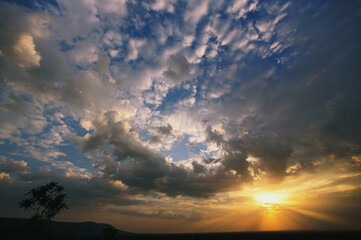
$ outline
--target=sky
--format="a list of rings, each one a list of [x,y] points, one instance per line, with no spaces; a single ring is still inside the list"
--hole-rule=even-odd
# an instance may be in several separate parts
[[[191,1],[175,0],[96,0],[2,1],[0,8],[0,217],[27,217],[32,214],[17,208],[17,204],[30,189],[54,180],[66,188],[68,209],[53,219],[60,221],[92,221],[108,223],[122,230],[143,233],[210,232],[283,230],[322,230],[361,229],[361,1],[247,0],[230,1],[212,0]]]

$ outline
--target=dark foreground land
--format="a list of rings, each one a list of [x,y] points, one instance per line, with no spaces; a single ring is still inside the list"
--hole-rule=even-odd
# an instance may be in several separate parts
[[[102,224],[91,222],[74,223],[49,221],[45,223],[40,227],[35,227],[29,223],[28,219],[8,218],[0,218],[0,239],[6,240],[25,239],[43,240],[48,239],[61,240],[65,239],[84,240],[104,240],[108,239],[121,240],[205,240],[233,240],[237,239],[252,240],[272,240],[277,239],[314,240],[328,240],[339,239],[346,240],[350,239],[355,240],[361,240],[361,231],[290,231],[268,232],[245,232],[223,233],[203,233],[181,234],[137,234],[121,231],[107,224]]]
[[[141,235],[131,236],[131,238],[123,238],[126,239],[145,239],[164,240],[168,239],[181,240],[234,240],[238,239],[251,240],[284,240],[288,239],[303,240],[323,240],[344,239],[361,240],[361,232],[341,231],[343,232],[329,232],[307,231],[282,231],[280,232],[245,232],[223,233],[210,233],[188,234],[163,234],[145,235]]]

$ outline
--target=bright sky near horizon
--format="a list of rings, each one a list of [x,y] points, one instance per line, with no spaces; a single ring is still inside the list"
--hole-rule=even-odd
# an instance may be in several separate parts
[[[136,232],[207,232],[314,229],[318,230],[361,229],[361,1],[247,0],[230,1],[212,0],[187,1],[183,0],[48,0],[17,1],[1,0],[0,8],[0,217],[23,217],[28,215],[16,207],[25,192],[46,182],[55,181],[65,187],[69,208],[54,220],[107,222],[122,230]]]

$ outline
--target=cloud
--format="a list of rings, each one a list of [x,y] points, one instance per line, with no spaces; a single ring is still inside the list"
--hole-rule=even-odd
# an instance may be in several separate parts
[[[89,64],[94,63],[98,58],[98,50],[96,46],[93,43],[85,41],[80,41],[75,44],[74,43],[74,48],[67,52],[71,60],[76,64],[81,66],[85,66]]]
[[[0,172],[0,181],[3,182],[12,183],[14,181],[9,174],[4,172]]]
[[[108,0],[102,1],[98,0],[90,1],[81,1],[74,3],[68,0],[57,0],[58,7],[55,11],[54,15],[52,18],[52,23],[60,36],[60,38],[65,40],[69,45],[73,39],[79,36],[84,39],[86,39],[92,35],[95,29],[100,31],[105,26],[115,27],[120,26],[127,15],[127,5],[125,0]]]
[[[155,3],[150,4],[150,8],[156,11],[163,11],[174,12],[174,8],[173,4],[177,1],[161,0],[157,0],[153,2]]]
[[[286,174],[287,165],[293,149],[279,136],[273,133],[253,134],[255,135],[247,134],[241,134],[237,137],[233,137],[227,140],[224,139],[222,134],[218,133],[216,130],[212,130],[209,125],[206,130],[206,142],[215,142],[222,150],[222,155],[221,160],[218,160],[224,167],[226,171],[233,171],[247,179],[248,178],[252,179],[258,175],[265,174],[267,178],[274,180],[281,180]],[[258,159],[256,163],[249,160],[249,158],[254,158]],[[214,161],[206,160],[206,162],[212,162]],[[252,171],[253,176],[250,175]]]
[[[111,146],[113,154],[104,152],[97,156],[101,158],[99,166],[103,166],[102,170],[110,169],[110,172],[104,172],[108,176],[113,176],[113,179],[120,180],[129,187],[130,192],[135,191],[135,193],[147,193],[154,191],[165,193],[170,196],[185,195],[200,197],[208,197],[219,191],[225,191],[232,187],[239,186],[244,180],[243,176],[237,176],[224,171],[222,167],[217,169],[209,170],[204,174],[199,175],[182,166],[179,166],[169,161],[162,155],[150,149],[137,139],[137,137],[126,129],[123,122],[115,120],[115,112],[106,112],[102,121],[93,121],[94,132],[91,134],[82,138],[78,137],[73,138],[74,143],[80,147],[84,153],[89,153],[95,155],[101,146]],[[120,162],[116,170],[115,165],[114,161]],[[109,164],[114,167],[106,167]]]
[[[6,173],[0,173],[1,188],[0,192],[3,197],[0,201],[1,203],[1,211],[5,212],[5,206],[16,209],[17,202],[21,199],[26,192],[33,188],[50,181],[56,181],[65,188],[64,192],[68,195],[66,202],[73,210],[85,208],[91,208],[96,205],[100,208],[105,208],[110,204],[113,206],[124,206],[144,204],[147,202],[146,201],[126,193],[126,188],[118,181],[110,181],[105,179],[100,176],[89,176],[71,173],[59,174],[44,168],[40,168],[34,171],[22,172],[12,178]]]
[[[19,172],[23,172],[29,169],[28,165],[27,167],[27,162],[23,161],[25,160],[17,161],[12,159],[8,159],[4,156],[0,156],[1,161],[0,162],[0,172],[10,173]]]
[[[147,130],[153,135],[150,136],[149,143],[150,143],[152,148],[159,150],[163,149],[170,150],[171,150],[175,141],[181,142],[184,138],[184,136],[178,131],[174,131],[171,125],[168,123],[167,125],[156,127],[152,127]]]
[[[2,9],[7,9],[6,14],[1,15],[2,18],[12,19],[16,16],[23,16],[12,22],[13,29],[6,25],[1,25],[1,47],[3,54],[0,65],[1,71],[1,79],[2,85],[8,86],[16,91],[24,91],[34,97],[34,102],[40,98],[42,103],[49,102],[63,106],[69,107],[80,115],[92,113],[108,107],[112,102],[116,101],[117,92],[116,81],[112,78],[108,67],[109,63],[109,59],[104,52],[97,49],[95,43],[89,39],[75,41],[73,46],[69,49],[62,51],[59,44],[64,36],[58,36],[62,33],[68,33],[65,28],[56,28],[56,23],[62,16],[55,16],[52,18],[46,18],[46,15],[41,13],[29,13],[23,8],[5,3],[2,3]],[[35,26],[34,21],[29,21],[32,19],[42,19],[43,24]],[[83,67],[91,67],[84,72],[76,68],[73,64]],[[49,28],[49,24],[54,24],[54,28]],[[56,31],[61,29],[61,33]]]
[[[258,1],[254,1],[243,0],[239,1],[235,1],[228,6],[227,11],[228,12],[234,14],[239,18],[245,18],[245,16],[248,12],[253,11],[257,8]]]
[[[65,184],[78,207],[84,201],[89,204],[112,205],[149,205],[144,199],[164,198],[188,200],[194,197],[208,198],[229,191],[238,190],[246,184],[261,179],[280,183],[291,175],[295,178],[327,168],[353,173],[360,171],[360,86],[359,79],[360,47],[358,34],[360,26],[359,3],[337,4],[332,2],[321,7],[317,2],[304,6],[303,2],[225,1],[153,1],[146,3],[135,1],[74,1],[59,0],[56,5],[42,5],[33,9],[0,1],[0,100],[1,147],[5,157],[0,164],[3,193],[12,188],[21,190],[54,179]],[[163,219],[190,220],[191,213],[180,215],[175,211],[151,211],[145,207],[124,214],[145,217],[152,216]],[[180,149],[190,156],[179,161],[175,155]],[[74,145],[80,148],[83,159],[74,153]],[[357,181],[356,176],[337,185]],[[353,189],[355,197],[359,192]]]
[[[37,101],[25,101],[17,92],[11,91],[6,94],[5,92],[3,95],[4,100],[0,106],[0,112],[2,112],[0,119],[0,121],[3,127],[0,130],[0,138],[10,138],[15,135],[20,135],[21,131],[30,134],[36,134],[42,132],[43,129],[48,123],[47,119],[43,116],[43,108],[41,104]]]
[[[182,55],[170,55],[169,58],[168,69],[162,73],[164,76],[176,82],[181,81],[185,79],[189,73],[190,69],[187,59]]]
[[[17,41],[13,46],[14,55],[14,61],[21,67],[26,68],[35,67],[39,67],[40,65],[41,56],[39,54],[35,49],[35,47],[32,36],[24,33],[20,35],[18,40]]]
[[[157,131],[161,134],[164,135],[170,135],[173,129],[171,125],[169,124],[166,126],[157,127]]]
[[[199,3],[200,2],[194,2],[192,1],[187,3],[187,7],[184,17],[185,22],[190,22],[193,24],[197,24],[202,17],[208,13],[208,8],[209,2],[210,1],[206,0]]]
[[[212,130],[211,126],[208,126],[206,130],[206,142],[214,142],[218,145],[220,145],[223,141],[224,143],[223,135],[216,130]]]
[[[97,6],[105,12],[108,13],[113,13],[118,15],[125,16],[127,13],[126,0],[107,0],[105,1],[98,1],[96,2]]]
[[[130,60],[136,60],[138,57],[138,52],[143,46],[146,43],[145,40],[139,39],[130,39],[129,42],[128,56],[126,57]]]
[[[179,213],[179,214],[168,211],[165,209],[160,209],[156,212],[150,213],[144,213],[137,211],[131,210],[127,210],[111,209],[111,211],[114,211],[119,214],[126,215],[134,216],[138,217],[155,218],[170,220],[184,220],[192,222],[196,222],[202,220],[202,216],[196,212],[192,212],[191,215],[187,216],[183,214]]]
[[[143,92],[143,96],[145,103],[155,105],[155,107],[156,107],[162,104],[164,99],[167,95],[170,89],[172,89],[174,85],[174,83],[162,77],[160,78],[154,78],[152,85],[148,90],[144,91]]]
[[[155,135],[151,136],[150,141],[150,143],[161,143],[163,137],[174,137],[174,136],[172,132],[173,129],[171,125],[169,124],[166,126],[155,127],[156,131],[159,135]]]

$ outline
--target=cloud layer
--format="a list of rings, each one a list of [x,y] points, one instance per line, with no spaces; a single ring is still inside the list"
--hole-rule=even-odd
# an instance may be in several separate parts
[[[277,185],[308,174],[316,178],[318,172],[329,171],[359,179],[361,148],[361,86],[360,3],[356,0],[346,4],[335,1],[324,3],[317,2],[306,4],[302,1],[162,1],[75,1],[58,0],[47,3],[36,1],[24,5],[0,1],[0,8],[0,157],[0,179],[4,192],[13,189],[22,193],[28,187],[53,179],[67,186],[77,207],[81,201],[111,209],[123,215],[184,221],[201,221],[202,215],[190,207],[183,213],[156,207],[159,199],[193,201],[193,198],[211,201],[221,195],[256,185],[263,181]],[[348,185],[353,191],[346,203],[359,193],[352,179],[346,183],[334,182],[338,186]],[[142,211],[118,208],[125,206],[143,206]],[[14,201],[20,194],[12,194],[6,201]]]

